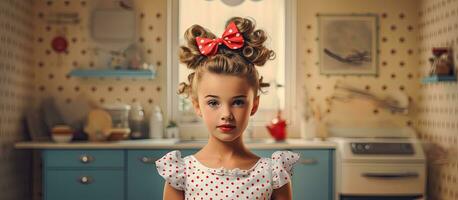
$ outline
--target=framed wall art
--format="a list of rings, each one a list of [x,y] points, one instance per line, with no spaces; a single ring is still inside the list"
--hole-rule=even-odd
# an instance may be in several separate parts
[[[319,59],[320,73],[327,75],[377,75],[377,70],[378,60],[377,56],[378,42],[378,16],[374,14],[318,14],[319,34]]]

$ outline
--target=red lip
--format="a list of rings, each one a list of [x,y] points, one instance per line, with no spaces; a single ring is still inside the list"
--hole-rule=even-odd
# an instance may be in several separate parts
[[[234,127],[236,126],[229,124],[225,124],[217,126],[218,129],[220,129],[220,131],[224,132],[228,132],[236,128]]]
[[[219,127],[217,128],[222,127],[233,128],[236,126],[229,124],[223,124],[216,127]]]

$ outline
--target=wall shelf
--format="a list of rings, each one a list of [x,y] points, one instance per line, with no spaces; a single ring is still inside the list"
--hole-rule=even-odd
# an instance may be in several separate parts
[[[153,79],[156,77],[156,73],[151,70],[126,70],[106,69],[73,69],[69,74],[70,76],[75,77],[109,77],[130,78],[142,78]]]
[[[429,83],[445,82],[456,81],[456,77],[455,75],[449,76],[440,76],[434,75],[436,76],[431,76],[423,78],[422,81],[422,82],[426,84]]]

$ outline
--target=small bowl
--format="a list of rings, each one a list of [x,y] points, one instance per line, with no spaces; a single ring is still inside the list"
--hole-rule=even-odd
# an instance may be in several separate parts
[[[68,143],[72,140],[73,136],[74,135],[70,133],[68,134],[52,134],[52,138],[55,142],[60,143]]]
[[[70,126],[64,125],[56,125],[58,126],[54,126],[51,131],[52,138],[55,142],[62,143],[67,143],[71,141],[73,137],[73,130]]]

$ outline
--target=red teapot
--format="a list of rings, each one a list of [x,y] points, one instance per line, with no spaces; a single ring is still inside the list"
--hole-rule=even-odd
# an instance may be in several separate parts
[[[281,118],[281,111],[279,110],[276,117],[273,119],[272,120],[266,127],[275,140],[280,141],[285,139],[286,137],[286,128],[287,124],[285,120]]]

